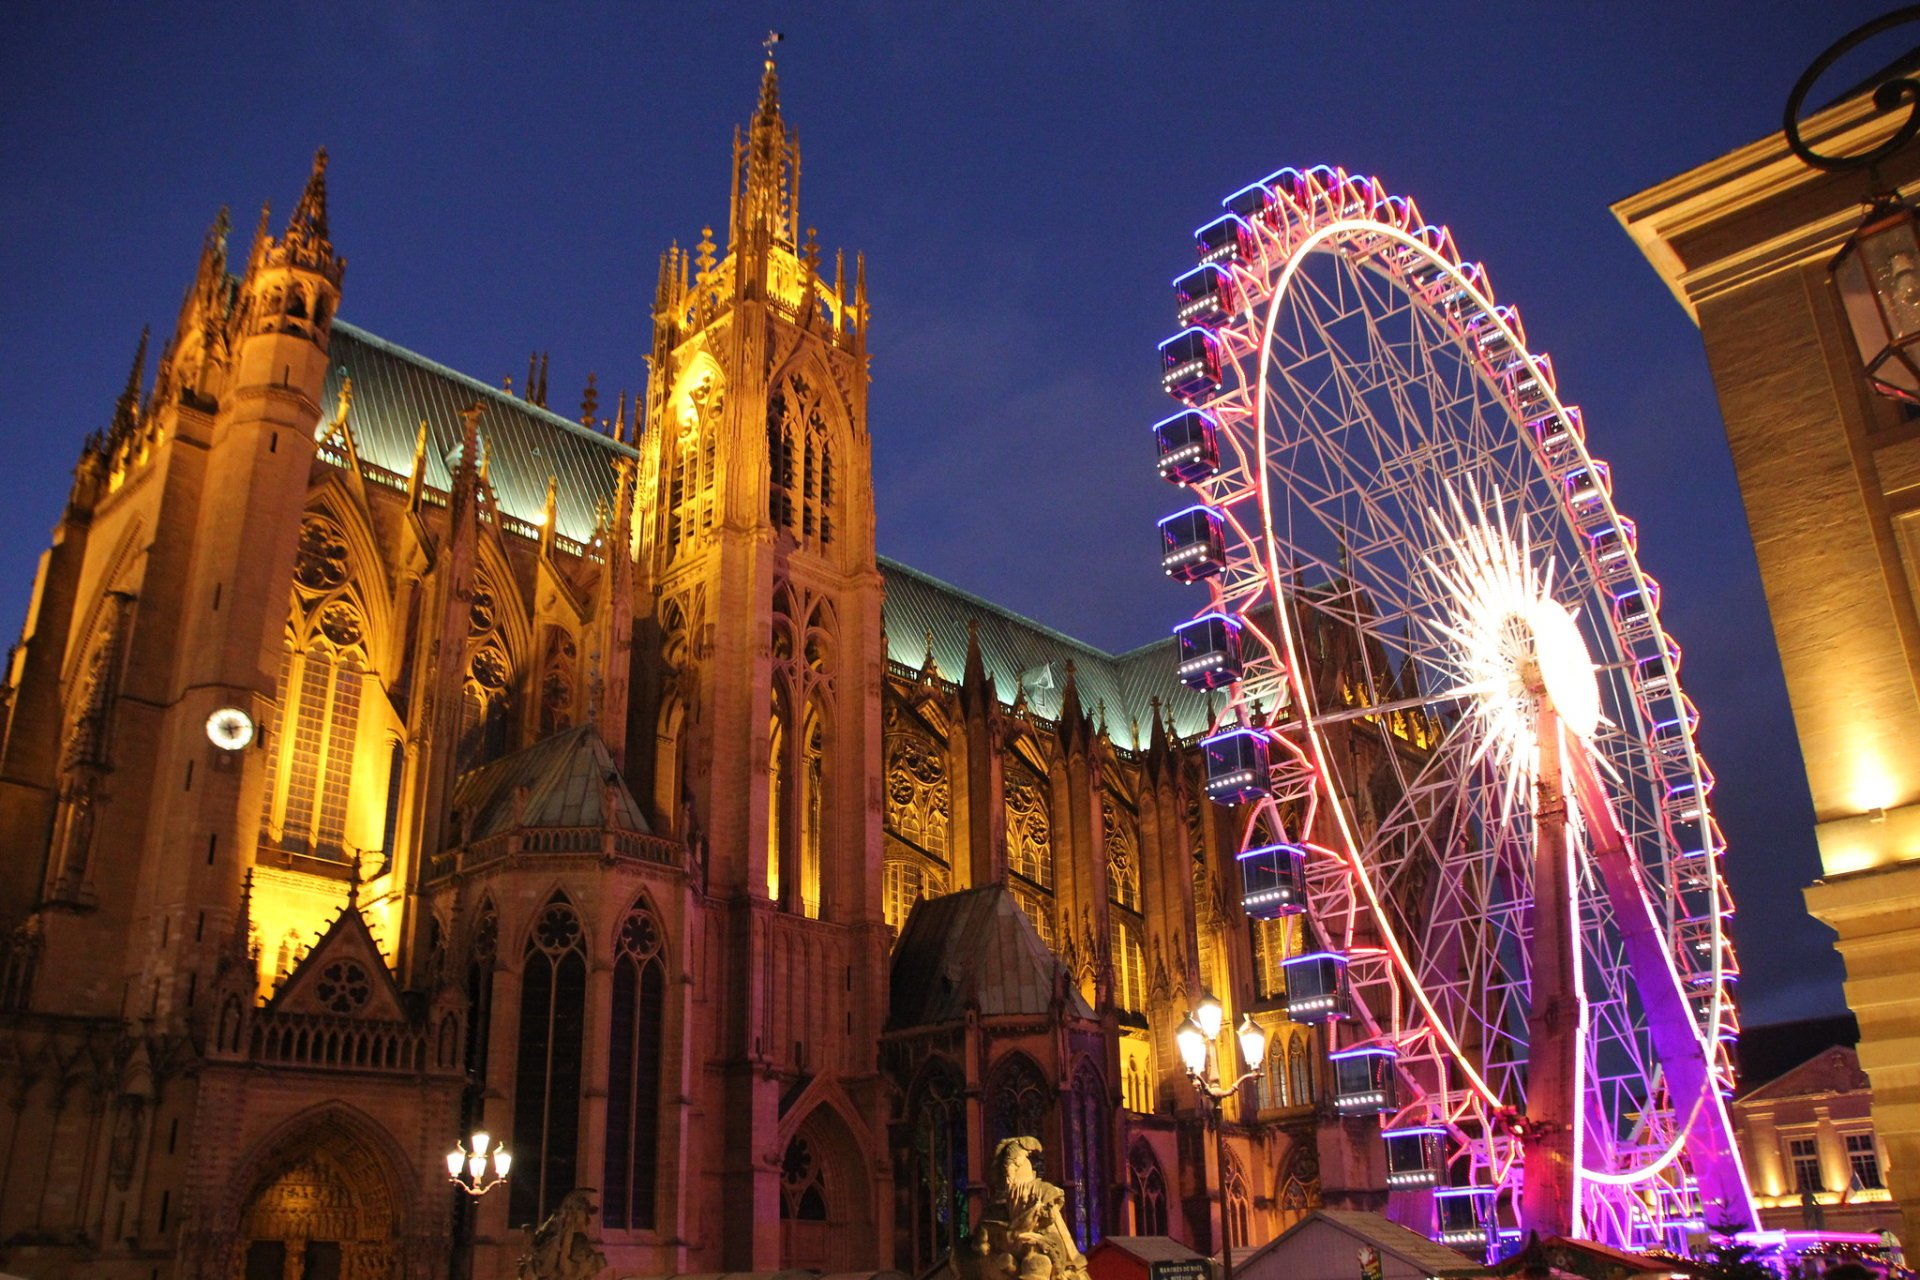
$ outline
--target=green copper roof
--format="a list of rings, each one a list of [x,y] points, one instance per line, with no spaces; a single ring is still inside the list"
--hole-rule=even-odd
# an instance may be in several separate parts
[[[878,558],[886,586],[884,613],[889,658],[917,670],[924,663],[931,633],[932,654],[942,677],[959,681],[965,668],[969,622],[975,623],[984,665],[1001,700],[1010,703],[1024,689],[1030,709],[1044,718],[1060,717],[1067,662],[1074,663],[1076,684],[1085,713],[1098,717],[1103,707],[1111,740],[1123,747],[1144,749],[1151,733],[1151,699],[1157,696],[1181,737],[1205,731],[1212,717],[1207,696],[1178,683],[1174,670],[1174,642],[1171,637],[1116,655],[1085,643],[886,557]]]
[[[556,534],[581,544],[592,538],[600,505],[612,505],[615,489],[614,458],[637,456],[628,446],[338,320],[334,323],[329,351],[330,365],[323,392],[323,425],[334,422],[344,379],[353,380],[348,423],[361,461],[405,479],[410,473],[421,420],[428,424],[426,488],[444,494],[452,483],[448,459],[456,458],[463,431],[462,411],[477,400],[484,406],[479,428],[489,466],[489,478],[502,513],[531,527],[543,514],[550,476],[558,480]]]

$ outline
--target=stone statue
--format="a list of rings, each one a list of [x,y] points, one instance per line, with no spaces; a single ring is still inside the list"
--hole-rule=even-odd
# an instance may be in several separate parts
[[[1087,1280],[1086,1260],[1077,1247],[1062,1215],[1066,1193],[1059,1187],[1038,1177],[1030,1157],[1042,1147],[1037,1139],[1023,1136],[1002,1140],[995,1149],[989,1179],[990,1198],[974,1238],[972,1259],[954,1258],[955,1269],[970,1280]]]
[[[517,1280],[593,1280],[607,1267],[607,1258],[593,1244],[588,1234],[589,1219],[598,1210],[591,1201],[592,1189],[574,1189],[564,1196],[551,1215],[537,1228],[527,1228],[527,1248],[518,1261]]]

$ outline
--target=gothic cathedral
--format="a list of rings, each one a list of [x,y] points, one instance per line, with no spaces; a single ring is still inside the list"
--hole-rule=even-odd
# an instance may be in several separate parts
[[[617,1277],[727,1271],[919,1271],[969,1238],[997,1139],[1034,1134],[1083,1249],[1109,1234],[1173,1235],[1204,1251],[1263,1242],[1319,1204],[1372,1207],[1380,1175],[1325,1104],[1318,1032],[1286,1020],[1281,961],[1300,945],[1285,921],[1250,922],[1238,907],[1236,813],[1203,801],[1193,743],[1209,728],[1209,701],[1175,680],[1170,642],[1108,655],[876,554],[866,401],[869,323],[864,259],[824,261],[798,210],[800,157],[769,58],[751,124],[735,137],[726,233],[662,255],[646,394],[602,419],[591,387],[577,419],[550,411],[540,364],[516,393],[456,373],[341,319],[345,264],[328,227],[325,152],[278,236],[264,212],[244,262],[229,261],[226,214],[216,220],[150,386],[143,351],[104,431],[87,438],[6,677],[0,768],[0,1083],[0,1267],[38,1278],[511,1277],[526,1237],[575,1188],[592,1188],[594,1238]],[[1209,1142],[1171,1033],[1204,990],[1271,1035],[1264,1072],[1227,1104],[1221,1147]],[[514,1155],[506,1185],[473,1200],[448,1184],[446,1152],[479,1128]],[[1354,743],[1355,788],[1389,771],[1366,751],[1426,749],[1431,727],[1414,721]]]

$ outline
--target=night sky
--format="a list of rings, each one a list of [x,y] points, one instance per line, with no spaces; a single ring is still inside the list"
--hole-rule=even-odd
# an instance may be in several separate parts
[[[779,27],[783,105],[803,144],[802,218],[824,245],[867,251],[874,316],[870,412],[881,551],[1093,643],[1119,650],[1162,636],[1192,600],[1158,575],[1153,523],[1174,497],[1153,475],[1148,426],[1168,411],[1156,384],[1154,345],[1173,330],[1168,279],[1192,263],[1190,233],[1228,193],[1284,165],[1336,164],[1374,175],[1448,225],[1554,360],[1563,396],[1583,406],[1593,451],[1612,462],[1620,508],[1639,522],[1644,566],[1664,583],[1663,616],[1682,645],[1729,844],[1749,1023],[1839,1011],[1841,966],[1799,892],[1818,873],[1809,804],[1753,557],[1697,332],[1614,220],[1608,204],[1777,129],[1786,91],[1818,51],[1884,3],[1216,4],[514,5],[479,11],[419,4],[15,5],[0,58],[0,414],[7,452],[0,484],[0,628],[14,630],[84,434],[107,423],[143,323],[165,340],[215,209],[231,203],[240,261],[263,198],[283,221],[318,143],[328,146],[333,238],[348,260],[343,317],[482,380],[523,379],[529,349],[551,350],[551,404],[570,413],[589,369],[607,393],[641,385],[658,253],[726,220],[729,136],[753,108],[762,35]]]

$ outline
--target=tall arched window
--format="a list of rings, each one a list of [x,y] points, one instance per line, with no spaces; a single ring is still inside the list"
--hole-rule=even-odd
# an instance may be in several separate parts
[[[776,690],[769,730],[767,845],[767,890],[769,898],[777,904],[783,889],[783,864],[786,860],[788,813],[791,801],[790,775],[786,765],[786,718],[783,712],[780,695]]]
[[[1285,1038],[1277,1033],[1270,1038],[1259,1081],[1259,1106],[1264,1109],[1290,1106],[1287,1084],[1287,1058]]]
[[[987,1125],[987,1144],[989,1151],[1001,1141],[1010,1137],[1030,1136],[1045,1142],[1044,1126],[1051,1103],[1051,1093],[1044,1078],[1030,1058],[1015,1052],[1001,1061],[995,1068],[986,1089]],[[1034,1160],[1038,1162],[1041,1153],[1035,1153]]]
[[[269,783],[263,808],[263,824],[270,841],[286,851],[344,861],[349,794],[358,732],[363,668],[358,646],[362,634],[357,612],[337,601],[321,617],[320,632],[305,649],[284,653],[277,722],[267,739],[270,747]]]
[[[665,969],[660,931],[653,915],[643,901],[629,913],[616,939],[610,1024],[610,1052],[602,1222],[609,1228],[652,1229],[656,1226],[658,1146],[664,1024]]]
[[[1139,939],[1137,924],[1119,910],[1112,912],[1110,927],[1110,959],[1113,970],[1113,1001],[1118,1008],[1137,1013],[1145,1012],[1147,994],[1143,946]]]
[[[1132,912],[1142,912],[1142,901],[1135,819],[1130,810],[1124,810],[1112,795],[1104,797],[1103,814],[1110,900]]]
[[[513,1138],[514,1174],[510,1181],[510,1223],[532,1226],[545,1219],[562,1197],[577,1186],[586,970],[585,950],[580,921],[564,894],[556,892],[539,914],[524,949],[518,1050],[513,1097]]]
[[[911,1224],[913,1271],[921,1272],[949,1253],[957,1252],[970,1232],[966,1200],[968,1179],[965,1083],[956,1068],[942,1059],[930,1064],[909,1095],[913,1172]]]
[[[1009,866],[1017,874],[1038,888],[1051,891],[1054,884],[1054,869],[1051,845],[1050,807],[1044,782],[1036,772],[1022,760],[1009,756],[1005,770],[1005,813]]]
[[[1308,1035],[1303,1032],[1294,1037],[1288,1049],[1289,1097],[1293,1106],[1310,1105],[1314,1100],[1314,1093],[1311,1068],[1307,1051]]]
[[[1143,1140],[1137,1140],[1130,1149],[1128,1161],[1128,1181],[1134,1207],[1133,1234],[1138,1235],[1167,1235],[1169,1226],[1166,1183],[1158,1161],[1149,1145]]]
[[[809,700],[801,743],[800,772],[801,792],[797,849],[798,895],[800,912],[809,918],[820,918],[822,896],[822,834],[824,817],[823,788],[825,716],[818,697]]]
[[[827,420],[821,404],[821,395],[805,378],[793,377],[769,397],[768,420],[769,484],[769,520],[773,525],[793,531],[803,544],[823,547],[832,543],[837,530],[832,508],[837,496]]]
[[[1082,1059],[1075,1069],[1066,1135],[1068,1150],[1067,1173],[1072,1229],[1082,1251],[1088,1250],[1104,1236],[1107,1159],[1108,1106],[1104,1086],[1090,1062]]]
[[[1227,1151],[1224,1175],[1225,1207],[1229,1239],[1234,1247],[1245,1247],[1250,1240],[1251,1199],[1245,1174],[1238,1159],[1232,1151]]]

